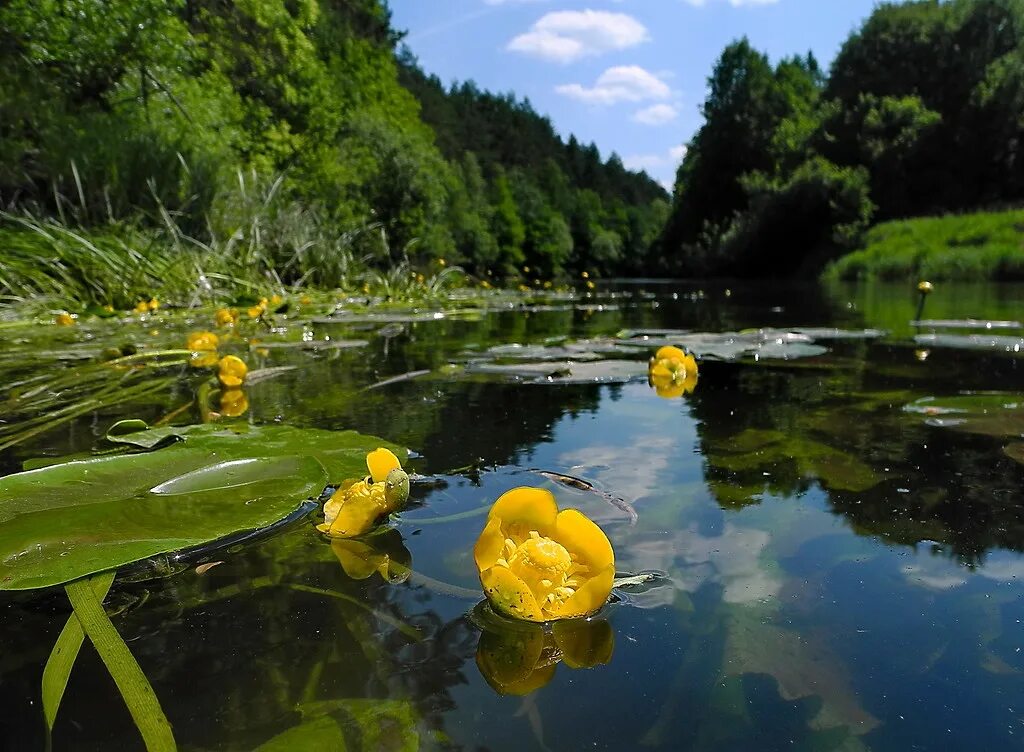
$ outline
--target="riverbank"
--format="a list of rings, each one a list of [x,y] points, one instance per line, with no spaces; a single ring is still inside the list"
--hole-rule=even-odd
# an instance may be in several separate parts
[[[1024,279],[1024,208],[998,212],[983,212],[937,217],[924,217],[880,223],[866,233],[864,248],[848,254],[831,263],[823,273],[825,279],[848,281],[867,279],[892,280],[981,280],[1008,281]]]

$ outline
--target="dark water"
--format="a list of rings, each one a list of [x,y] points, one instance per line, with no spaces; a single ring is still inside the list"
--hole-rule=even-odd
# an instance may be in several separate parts
[[[982,339],[913,340],[916,296],[910,287],[824,288],[785,285],[680,287],[651,283],[615,286],[588,300],[411,322],[369,321],[311,325],[311,336],[366,339],[366,347],[309,352],[285,348],[253,353],[261,366],[300,365],[298,369],[250,387],[245,421],[356,429],[408,446],[418,454],[410,467],[433,481],[414,484],[413,501],[385,545],[398,560],[410,560],[416,574],[404,582],[352,578],[309,520],[243,551],[226,552],[212,570],[138,582],[118,580],[107,601],[108,612],[156,691],[181,749],[552,750],[1024,750],[1024,467],[1011,456],[1024,431],[1013,397],[1024,392],[1022,360],[1009,341],[981,342],[985,334],[1020,335],[1024,330],[938,329],[937,334],[983,334]],[[580,508],[603,526],[613,544],[619,572],[659,571],[661,580],[624,591],[573,639],[608,662],[572,668],[550,635],[482,634],[472,549],[488,503],[519,484],[551,487],[562,505]],[[507,343],[547,345],[661,329],[713,332],[796,327],[886,328],[884,338],[817,339],[824,352],[793,359],[702,360],[698,389],[683,399],[660,399],[642,378],[616,383],[558,383],[459,370],[495,360],[486,350]],[[60,590],[0,595],[0,746],[20,751],[47,746],[39,699],[40,671],[69,612]],[[141,740],[96,653],[86,646],[74,669],[52,737],[52,749],[141,749]],[[14,472],[27,457],[90,449],[113,420],[131,415],[154,420],[189,398],[189,375],[155,397],[89,414],[0,454],[0,466]],[[946,285],[928,299],[925,317],[1005,319],[1024,317],[1021,287]],[[500,694],[501,681],[480,671],[501,661],[540,664],[527,695]],[[941,410],[922,398],[1005,392],[982,414]],[[632,506],[636,519],[601,495],[555,485],[536,470],[578,475]],[[431,373],[364,392],[363,387],[396,375],[429,369]]]

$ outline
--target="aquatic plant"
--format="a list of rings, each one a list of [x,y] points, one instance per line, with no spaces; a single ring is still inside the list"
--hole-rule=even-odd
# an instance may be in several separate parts
[[[648,374],[649,383],[655,390],[659,397],[668,398],[674,398],[693,392],[697,384],[698,370],[695,358],[680,349],[673,346],[664,346],[659,349],[649,363]]]
[[[233,355],[228,355],[221,358],[218,363],[218,379],[223,386],[229,388],[237,388],[242,384],[248,372],[248,368],[243,360]]]
[[[398,459],[392,452],[384,448],[379,448],[367,454],[366,461],[370,475],[363,479],[343,484],[324,505],[325,522],[318,525],[318,529],[332,537],[349,538],[361,535],[369,531],[378,519],[399,510],[407,501],[409,493],[409,480]]]
[[[614,582],[614,552],[606,535],[598,526],[579,511],[570,509],[559,512],[555,498],[548,490],[538,488],[521,487],[505,492],[495,503],[489,513],[486,525],[474,547],[474,555],[483,589],[492,607],[501,614],[526,621],[540,622],[585,616],[598,610],[607,600]]]

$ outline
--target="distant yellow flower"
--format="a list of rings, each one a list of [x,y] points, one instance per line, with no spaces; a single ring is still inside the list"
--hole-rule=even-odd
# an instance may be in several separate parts
[[[419,284],[423,284],[425,280],[425,276],[421,273],[416,275],[416,280]]]
[[[236,325],[239,317],[237,310],[228,308],[221,308],[216,311],[214,316],[216,326],[221,327],[227,327]]]
[[[249,404],[247,396],[243,390],[239,388],[232,388],[221,391],[219,401],[221,414],[227,417],[237,417],[243,415],[249,408]]]
[[[102,310],[107,313],[114,313],[114,307],[109,304],[102,306]]]
[[[444,258],[440,258],[436,260],[439,266],[444,267],[446,266],[446,261]]]
[[[250,307],[247,311],[249,318],[255,319],[261,317],[266,311],[268,302],[267,298],[262,298],[257,305]]]
[[[659,397],[668,398],[676,398],[693,392],[697,384],[698,368],[695,358],[676,347],[666,346],[659,349],[650,361],[648,375],[649,383],[655,390]]]
[[[311,304],[312,300],[309,295],[305,295],[300,298],[300,303],[303,305],[307,305]]]
[[[597,610],[608,600],[614,578],[614,554],[608,538],[598,526],[577,510],[558,510],[554,495],[541,488],[519,487],[506,492],[493,505],[484,528],[474,548],[474,556],[485,594],[494,609],[501,614],[526,621],[539,622],[585,616]]]
[[[189,361],[189,365],[194,368],[206,368],[216,366],[219,361],[219,357],[217,351],[196,351],[192,353]]]
[[[934,288],[931,282],[927,281],[920,281],[917,287],[919,294],[926,295],[932,292]]]
[[[334,538],[331,547],[345,572],[351,579],[364,580],[377,573],[385,580],[392,583],[404,582],[411,574],[412,555],[404,544],[400,533],[394,529],[387,529],[382,532],[359,538]]]
[[[610,662],[614,648],[614,634],[610,624],[602,619],[558,621],[548,631],[541,625],[518,622],[498,624],[490,622],[485,623],[476,654],[476,662],[481,675],[498,694],[524,696],[547,684],[553,678],[557,664],[561,662],[573,669],[590,668]]]
[[[366,462],[370,475],[362,480],[349,482],[338,489],[324,505],[325,522],[317,526],[320,531],[337,538],[349,538],[359,536],[369,531],[378,518],[399,510],[408,501],[409,489],[409,480],[397,457],[386,448],[379,448],[367,454]]]
[[[586,287],[590,290],[591,290],[595,289],[596,285],[595,284],[592,280],[587,280],[586,285]]]
[[[529,272],[530,274],[530,267],[528,266],[524,266],[522,269],[524,273],[528,274]]]
[[[64,326],[71,326],[76,324],[76,317],[66,311],[62,311],[56,315],[54,321],[57,325]]]
[[[589,274],[587,271],[583,271],[581,274],[581,276],[584,280],[589,279]]]
[[[139,301],[133,310],[136,313],[144,314],[149,312],[149,307],[148,302],[144,301]]]
[[[209,351],[215,351],[219,344],[219,337],[214,333],[207,331],[199,331],[188,334],[186,342],[186,348],[194,352]]]
[[[552,281],[548,280],[543,283],[544,290],[545,289],[551,289],[553,285]]]
[[[151,298],[146,305],[149,311],[153,312],[159,309],[160,304],[157,298]]]
[[[489,289],[491,288],[491,284],[486,280],[482,280],[480,284],[483,289]]]
[[[279,306],[283,302],[283,298],[277,294],[273,294],[271,297],[269,302],[271,306],[275,307]]]
[[[230,389],[239,387],[243,382],[248,371],[246,364],[239,358],[233,355],[229,355],[220,359],[218,363],[218,379],[223,386]]]

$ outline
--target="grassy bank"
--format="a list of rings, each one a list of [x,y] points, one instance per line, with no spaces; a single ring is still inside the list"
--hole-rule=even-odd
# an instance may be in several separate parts
[[[881,223],[870,230],[867,234],[864,248],[846,255],[832,263],[824,272],[825,279],[846,280],[870,279],[893,280],[914,280],[923,278],[934,280],[1024,280],[1024,208],[1000,212],[985,212],[937,217],[927,217]]]

